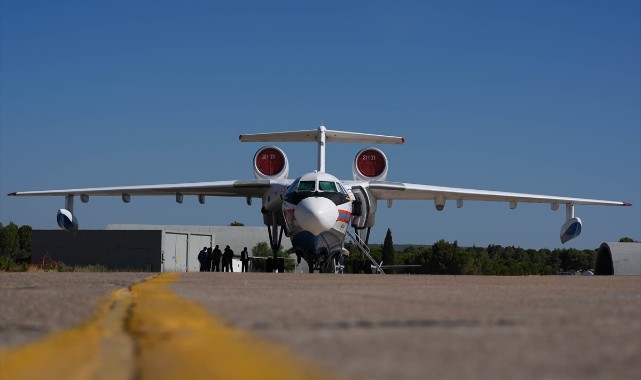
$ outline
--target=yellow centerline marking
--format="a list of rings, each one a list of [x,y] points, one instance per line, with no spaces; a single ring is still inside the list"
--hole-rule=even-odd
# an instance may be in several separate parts
[[[263,340],[247,332],[231,328],[222,321],[211,316],[203,307],[180,297],[169,288],[170,284],[177,281],[180,275],[175,272],[158,276],[133,286],[130,290],[124,289],[116,290],[109,301],[99,303],[97,316],[74,328],[52,334],[43,340],[11,350],[0,351],[0,374],[3,379],[39,379],[43,378],[92,379],[100,378],[119,379],[177,379],[192,378],[225,379],[325,379],[337,376],[310,364],[298,359],[286,348]]]
[[[289,350],[277,345],[266,342],[246,332],[227,327],[223,322],[212,317],[203,307],[181,298],[169,289],[168,285],[178,280],[179,274],[166,274],[135,286],[132,288],[136,310],[129,322],[128,328],[135,338],[139,355],[137,360],[140,379],[173,379],[196,378],[227,379],[327,379],[328,375],[317,368],[295,359]]]
[[[44,379],[48,378],[87,379],[105,378],[116,379],[129,379],[134,367],[132,361],[118,354],[132,348],[131,342],[122,328],[122,324],[114,321],[122,321],[126,315],[126,311],[120,303],[126,289],[122,289],[115,292],[110,300],[103,300],[98,303],[96,316],[91,318],[75,327],[48,335],[45,339],[10,350],[4,349],[0,351],[0,378],[5,379]],[[110,376],[106,374],[112,367],[116,370]]]

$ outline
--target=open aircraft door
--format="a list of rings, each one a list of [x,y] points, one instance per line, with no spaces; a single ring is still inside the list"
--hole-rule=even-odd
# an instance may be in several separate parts
[[[351,224],[353,228],[359,230],[373,227],[375,223],[375,215],[377,208],[377,199],[362,186],[353,186],[352,191],[355,198],[352,204],[353,209],[352,212],[352,220]]]

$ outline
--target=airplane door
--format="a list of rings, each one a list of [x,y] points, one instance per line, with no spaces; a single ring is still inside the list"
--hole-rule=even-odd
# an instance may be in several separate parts
[[[182,272],[186,271],[187,257],[187,234],[167,233],[166,232],[165,237],[163,272]]]
[[[192,272],[198,272],[200,269],[200,264],[198,260],[198,255],[204,246],[208,248],[212,246],[212,235],[201,235],[191,234],[189,241],[189,254],[187,258],[187,271]]]
[[[369,193],[366,189],[361,186],[355,186],[351,188],[356,199],[353,204],[353,215],[351,224],[354,228],[361,229],[374,226],[375,222],[375,215],[377,208],[377,201],[373,194]]]

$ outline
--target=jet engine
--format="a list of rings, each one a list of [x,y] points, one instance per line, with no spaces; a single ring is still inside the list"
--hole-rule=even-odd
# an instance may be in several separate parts
[[[75,235],[77,234],[78,230],[78,219],[72,213],[72,212],[66,209],[60,209],[57,213],[57,222],[60,228]]]
[[[354,180],[377,181],[384,181],[386,178],[388,170],[388,162],[384,153],[376,148],[371,147],[361,150],[355,157],[353,165],[353,176]]]
[[[267,146],[259,149],[256,153],[253,160],[253,168],[256,179],[287,179],[289,168],[287,156],[285,154],[280,148],[273,146]]]

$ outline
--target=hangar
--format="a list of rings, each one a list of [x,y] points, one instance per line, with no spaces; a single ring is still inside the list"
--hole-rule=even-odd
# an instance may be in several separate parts
[[[601,245],[598,250],[595,272],[596,275],[641,275],[641,243],[619,242],[606,242]]]
[[[267,227],[223,226],[135,225],[131,224],[108,225],[107,230],[79,230],[76,236],[61,230],[33,230],[32,262],[36,264],[41,263],[45,255],[54,260],[63,262],[68,265],[103,265],[112,270],[125,270],[159,272],[175,272],[200,271],[197,256],[202,248],[219,245],[222,250],[228,244],[238,257],[244,246],[250,249],[258,243],[268,241]],[[285,249],[291,248],[291,242],[284,238],[281,243]],[[241,267],[239,262],[233,264]]]

